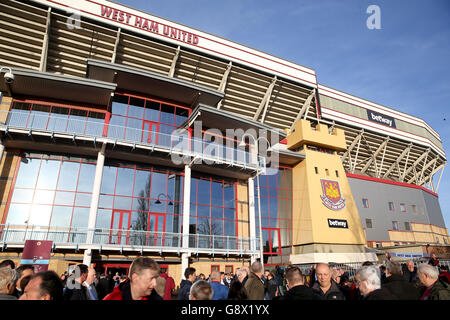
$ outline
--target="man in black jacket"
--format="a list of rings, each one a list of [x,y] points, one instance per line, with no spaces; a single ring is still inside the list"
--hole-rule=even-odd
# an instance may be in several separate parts
[[[89,268],[84,264],[79,264],[73,271],[66,284],[64,292],[64,300],[89,300],[89,296],[86,288],[83,284],[86,280],[88,276],[89,272]]]
[[[196,278],[196,269],[191,267],[187,267],[189,268],[186,268],[184,273],[185,279],[182,280],[180,285],[180,289],[178,295],[178,300],[189,300],[189,296],[191,287],[194,282],[195,282]]]
[[[382,284],[382,288],[388,289],[397,299],[402,300],[419,300],[420,296],[419,290],[411,283],[405,280],[402,275],[402,270],[400,264],[392,261],[388,261],[386,265],[386,279]]]
[[[331,270],[328,264],[323,263],[319,263],[316,268],[317,282],[312,286],[312,290],[317,294],[322,297],[326,300],[345,300],[345,295],[340,289],[336,282],[331,279]]]
[[[288,269],[286,273],[286,279],[287,285],[289,289],[284,296],[278,296],[273,299],[275,300],[321,300],[320,296],[314,293],[312,289],[305,286],[305,278],[302,273],[300,269],[296,267],[291,267],[293,268]]]

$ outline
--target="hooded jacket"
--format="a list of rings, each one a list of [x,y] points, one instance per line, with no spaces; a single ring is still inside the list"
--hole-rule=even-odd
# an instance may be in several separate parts
[[[181,282],[180,287],[180,289],[178,295],[178,300],[189,300],[189,296],[191,287],[192,286],[192,282],[183,279]]]
[[[107,295],[103,300],[133,300],[132,297],[131,292],[131,288],[129,280],[127,280],[114,287],[113,292]],[[162,299],[157,293],[155,289],[153,289],[150,295],[142,297],[141,300],[162,300]]]

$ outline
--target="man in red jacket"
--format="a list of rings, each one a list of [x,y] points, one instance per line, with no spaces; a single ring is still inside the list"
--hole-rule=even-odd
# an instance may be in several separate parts
[[[159,266],[152,258],[139,257],[133,261],[130,267],[129,276],[130,278],[115,287],[112,293],[108,294],[103,300],[163,300],[156,292],[156,279],[158,278],[160,270]]]
[[[175,284],[174,279],[164,272],[159,275],[165,279],[166,279],[166,283],[164,297],[163,299],[166,300],[171,300],[172,296],[172,292],[175,288]]]

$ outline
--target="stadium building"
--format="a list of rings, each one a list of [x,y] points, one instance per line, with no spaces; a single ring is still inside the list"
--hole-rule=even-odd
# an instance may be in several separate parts
[[[110,1],[39,0],[33,1],[0,0],[0,84],[1,98],[0,113],[1,155],[0,258],[19,260],[26,240],[52,240],[53,246],[50,267],[61,273],[71,264],[91,263],[104,272],[124,271],[136,256],[151,256],[179,282],[185,267],[192,266],[200,273],[208,274],[213,270],[229,272],[262,256],[266,266],[323,262],[359,262],[376,259],[376,249],[409,245],[448,244],[449,240],[437,194],[446,159],[439,134],[421,119],[320,84],[314,70],[222,38]]]

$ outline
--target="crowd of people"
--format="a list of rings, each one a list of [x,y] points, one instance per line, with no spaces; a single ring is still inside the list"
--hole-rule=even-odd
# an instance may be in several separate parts
[[[33,265],[22,265],[17,268],[12,260],[5,260],[0,263],[0,300],[169,300],[173,299],[184,300],[401,300],[450,300],[450,292],[448,267],[438,264],[436,257],[432,257],[428,263],[421,263],[416,266],[412,261],[402,264],[388,259],[384,265],[378,266],[370,262],[365,262],[352,277],[343,269],[324,263],[315,264],[306,272],[295,266],[290,266],[286,269],[276,266],[274,270],[265,270],[259,261],[237,269],[235,274],[213,271],[207,278],[203,273],[197,276],[195,268],[189,267],[184,270],[184,278],[176,292],[175,281],[151,258],[141,257],[133,260],[127,276],[117,274],[99,275],[94,268],[81,264],[59,276],[53,271],[44,271],[35,274]]]

